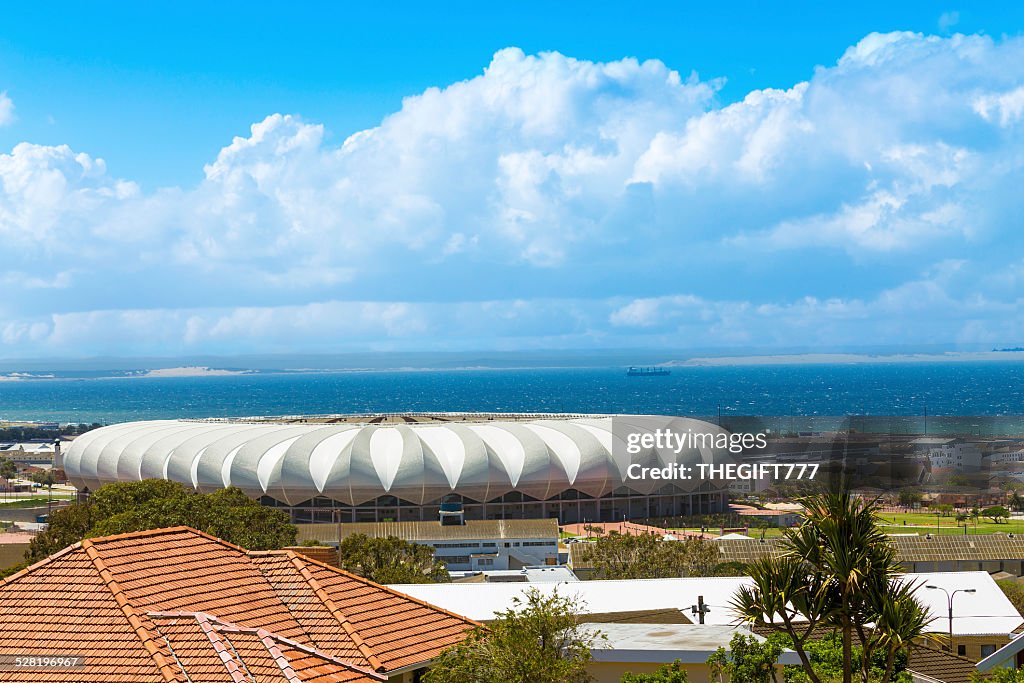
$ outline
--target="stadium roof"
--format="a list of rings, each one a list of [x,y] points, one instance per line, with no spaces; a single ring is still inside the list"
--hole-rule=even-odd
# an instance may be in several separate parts
[[[687,493],[708,482],[689,480],[628,479],[625,472],[631,463],[665,466],[667,457],[678,463],[716,462],[721,452],[711,448],[685,448],[673,456],[657,450],[631,457],[612,430],[613,418],[605,416],[491,416],[395,423],[329,422],[266,420],[171,420],[122,423],[90,431],[74,440],[62,460],[69,480],[80,487],[96,488],[105,483],[153,478],[171,479],[204,491],[235,485],[255,497],[267,495],[293,506],[322,495],[347,505],[359,505],[389,494],[416,506],[435,502],[453,492],[475,501],[491,501],[513,490],[541,501],[572,489],[597,498],[624,487],[640,496],[667,489]],[[722,428],[690,418],[664,418],[676,431],[712,432]],[[616,425],[649,424],[650,417],[616,416]]]

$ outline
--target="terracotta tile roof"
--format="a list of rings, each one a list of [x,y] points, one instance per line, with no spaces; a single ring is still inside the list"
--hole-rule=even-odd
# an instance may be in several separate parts
[[[244,683],[253,680],[300,682],[371,681],[370,670],[385,673],[430,662],[445,648],[461,640],[476,623],[290,551],[251,552],[191,529],[181,527],[85,540],[0,582],[0,655],[79,655],[87,658],[84,669],[46,671],[45,680],[117,683],[160,681]],[[0,681],[40,681],[40,671],[0,670]]]
[[[907,669],[944,683],[971,683],[973,674],[978,673],[975,664],[966,658],[937,649],[915,644],[911,648]]]
[[[203,613],[173,612],[149,614],[159,632],[167,641],[175,659],[188,674],[192,683],[332,683],[376,683],[387,679],[383,675],[361,668],[261,629],[239,627]]]
[[[0,655],[18,656],[53,655],[86,658],[86,669],[53,670],[53,680],[70,680],[86,682],[149,682],[178,680],[170,668],[169,654],[156,644],[137,614],[125,610],[126,603],[109,589],[100,573],[79,546],[73,546],[7,579],[0,587]],[[14,670],[7,668],[0,671],[0,681],[39,681],[42,674],[38,669]]]
[[[334,547],[321,545],[319,546],[290,546],[285,549],[329,565],[338,566],[339,562],[338,549]]]
[[[292,612],[316,642],[337,636],[334,623],[324,618],[320,605],[326,605],[374,669],[390,671],[433,659],[444,649],[462,640],[468,630],[477,623],[337,568],[288,552],[287,563],[282,561],[284,551],[249,552],[253,560],[266,574]],[[309,600],[303,591],[312,590],[319,600]],[[304,581],[305,589],[297,588]]]

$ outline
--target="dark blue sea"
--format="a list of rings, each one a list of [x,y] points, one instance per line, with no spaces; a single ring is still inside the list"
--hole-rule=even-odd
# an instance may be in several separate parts
[[[401,371],[259,374],[207,377],[55,379],[0,382],[0,419],[107,423],[145,419],[414,411],[616,413],[668,414],[718,418],[743,415],[806,417],[800,424],[813,424],[815,416],[1024,416],[1024,362],[950,363],[696,367],[676,367],[668,377],[626,377],[623,367],[564,369]],[[963,422],[973,431],[987,431],[982,420]]]

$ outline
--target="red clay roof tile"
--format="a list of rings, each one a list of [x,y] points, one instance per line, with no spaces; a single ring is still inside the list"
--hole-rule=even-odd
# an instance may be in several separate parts
[[[72,655],[85,657],[85,668],[39,671],[0,669],[0,681],[169,682],[250,683],[255,680],[318,683],[378,680],[371,670],[387,672],[428,663],[477,624],[291,551],[250,552],[192,529],[180,527],[85,540],[0,582],[0,655]]]

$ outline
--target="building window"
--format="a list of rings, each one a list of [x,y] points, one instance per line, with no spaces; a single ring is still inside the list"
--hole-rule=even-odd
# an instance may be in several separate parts
[[[966,656],[966,646],[964,645],[958,645],[957,648],[957,652],[958,656]]]
[[[992,654],[996,651],[996,645],[981,645],[981,657],[984,658]]]

